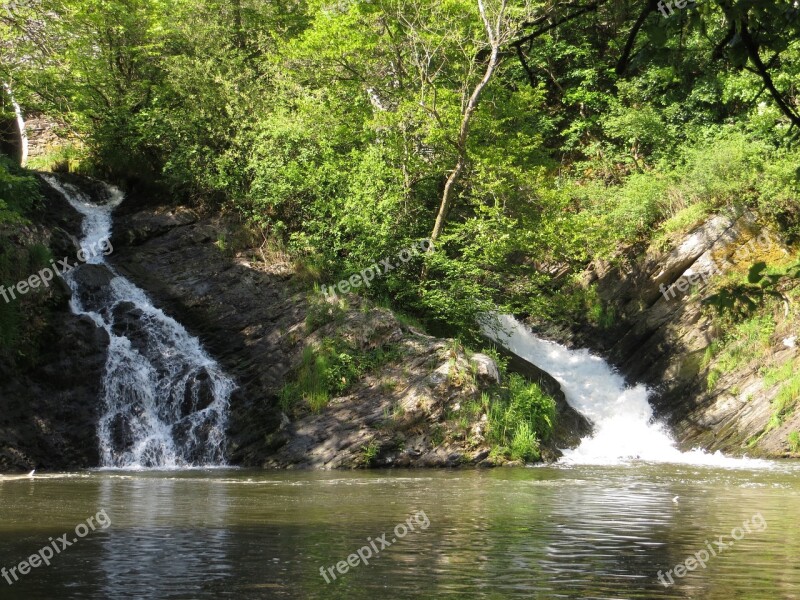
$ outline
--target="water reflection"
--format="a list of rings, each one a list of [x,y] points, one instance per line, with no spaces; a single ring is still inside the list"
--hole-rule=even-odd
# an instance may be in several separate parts
[[[154,597],[155,590],[163,597],[191,597],[233,575],[235,566],[230,556],[230,532],[228,528],[228,487],[206,478],[181,478],[166,476],[110,476],[100,480],[98,505],[115,507],[112,519],[116,533],[103,539],[100,562],[103,572],[103,598],[127,597],[134,598]]]
[[[0,565],[12,566],[45,544],[48,536],[64,533],[105,507],[113,526],[95,532],[65,552],[48,569],[39,569],[12,587],[1,587],[1,598],[246,598],[547,598],[674,598],[747,599],[800,597],[799,542],[795,534],[800,524],[800,486],[795,470],[783,468],[755,472],[644,465],[638,468],[584,467],[451,472],[287,473],[236,472],[96,473],[0,485]],[[657,571],[666,571],[759,512],[768,523],[766,531],[755,531],[667,589],[658,582]],[[319,567],[334,567],[371,539],[391,530],[421,509],[431,521],[427,530],[411,533],[329,585],[320,577]]]

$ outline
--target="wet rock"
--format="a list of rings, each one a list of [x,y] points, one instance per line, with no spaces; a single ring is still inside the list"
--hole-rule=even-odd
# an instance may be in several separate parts
[[[79,299],[82,305],[86,310],[96,312],[100,311],[108,302],[111,296],[110,285],[115,276],[105,265],[83,264],[73,269],[70,273],[76,282],[80,287]],[[71,264],[75,262],[75,259],[71,259]]]
[[[181,416],[187,416],[195,412],[203,410],[212,404],[215,400],[212,379],[206,369],[202,368],[199,372],[189,378],[187,382],[181,407]]]
[[[109,339],[104,329],[98,328],[90,318],[73,316],[65,305],[49,315],[35,367],[24,368],[0,356],[0,471],[56,470],[97,467],[100,459],[97,437],[97,425],[102,409],[102,383]]]
[[[109,426],[110,439],[112,446],[112,452],[116,454],[124,453],[132,447],[135,441],[134,433],[130,425],[129,419],[122,414],[116,414],[111,420]]]
[[[127,338],[131,342],[131,347],[146,357],[154,351],[146,325],[143,321],[143,311],[131,302],[119,302],[111,309],[113,321],[112,331],[115,336]]]

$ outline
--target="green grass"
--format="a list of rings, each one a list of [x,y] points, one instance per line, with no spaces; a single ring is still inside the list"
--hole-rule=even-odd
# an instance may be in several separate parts
[[[56,172],[82,172],[81,163],[85,159],[86,153],[84,149],[74,144],[69,143],[54,148],[42,156],[30,158],[28,162],[28,168],[36,170]]]
[[[314,412],[319,412],[326,406],[332,397],[343,394],[356,382],[369,372],[378,368],[393,359],[397,354],[395,349],[379,347],[368,351],[363,351],[352,348],[343,340],[336,338],[324,338],[318,347],[311,345],[304,347],[301,363],[292,381],[285,384],[281,392],[280,399],[281,408],[286,412],[290,412],[299,402],[303,402]]]
[[[776,367],[772,367],[763,371],[763,380],[764,386],[768,388],[788,380],[793,374],[795,370],[795,364],[791,361],[787,361]]]
[[[787,438],[788,444],[789,442],[791,452],[796,454],[800,452],[800,432],[796,431],[792,431]]]
[[[344,297],[332,298],[328,298],[316,288],[314,293],[309,294],[307,314],[305,322],[306,330],[312,332],[321,327],[332,322],[341,323],[349,306],[349,305]]]
[[[297,402],[301,400],[307,403],[313,412],[319,412],[328,402],[330,398],[330,393],[327,380],[329,367],[328,358],[324,353],[318,353],[313,347],[309,346],[304,349],[301,366],[298,370],[295,381],[286,384],[281,393],[281,407],[285,412],[289,412]]]
[[[495,398],[481,397],[484,404],[488,403],[489,438],[498,451],[514,460],[537,460],[540,456],[540,442],[549,438],[555,425],[556,407],[554,399],[545,393],[537,384],[528,382],[518,374],[511,374],[505,387]]]
[[[704,354],[701,365],[704,369],[712,366],[707,376],[707,390],[713,390],[722,375],[741,369],[754,360],[763,356],[763,352],[769,349],[771,336],[775,329],[775,321],[771,314],[765,315],[756,315],[740,323],[733,326],[726,332],[721,340],[716,340],[709,345]]]
[[[779,391],[772,403],[773,413],[773,419],[776,419],[778,423],[783,423],[786,417],[792,414],[800,396],[800,374],[797,374],[785,382]]]
[[[709,206],[704,202],[699,202],[683,208],[678,211],[660,225],[656,240],[660,238],[660,234],[668,236],[677,233],[685,233],[691,230],[705,220],[709,214]]]

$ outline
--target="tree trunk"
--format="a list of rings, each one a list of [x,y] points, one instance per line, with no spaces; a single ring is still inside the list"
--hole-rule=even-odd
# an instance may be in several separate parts
[[[454,202],[455,186],[468,163],[467,141],[472,118],[478,105],[481,94],[491,79],[497,67],[500,57],[500,26],[503,16],[503,9],[497,17],[497,24],[493,27],[487,17],[482,0],[478,0],[481,17],[487,30],[491,51],[484,76],[474,89],[471,94],[464,110],[456,144],[458,155],[457,163],[447,180],[437,216],[430,238],[429,252],[434,251],[434,245],[443,230],[449,212]]]

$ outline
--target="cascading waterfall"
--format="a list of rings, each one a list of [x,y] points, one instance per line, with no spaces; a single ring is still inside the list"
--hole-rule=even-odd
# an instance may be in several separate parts
[[[626,386],[624,378],[602,359],[586,350],[570,350],[558,344],[537,337],[511,315],[496,315],[483,318],[481,324],[484,333],[499,344],[553,376],[560,384],[568,403],[594,425],[594,433],[583,439],[577,448],[564,451],[561,462],[579,464],[615,464],[632,460],[750,468],[768,465],[766,461],[730,458],[718,453],[710,454],[700,450],[681,452],[663,424],[655,420],[648,399],[649,391],[644,385]]]
[[[110,340],[103,384],[105,412],[97,425],[103,466],[121,468],[165,468],[222,465],[225,457],[225,429],[230,395],[236,385],[206,353],[197,338],[191,336],[181,325],[154,306],[144,292],[114,270],[105,260],[105,254],[111,251],[110,240],[113,209],[122,201],[124,195],[117,189],[106,185],[108,200],[103,204],[95,204],[81,190],[50,175],[44,175],[45,180],[84,216],[81,247],[87,258],[86,263],[65,274],[65,279],[73,292],[71,307],[75,314],[87,315],[108,332]]]

